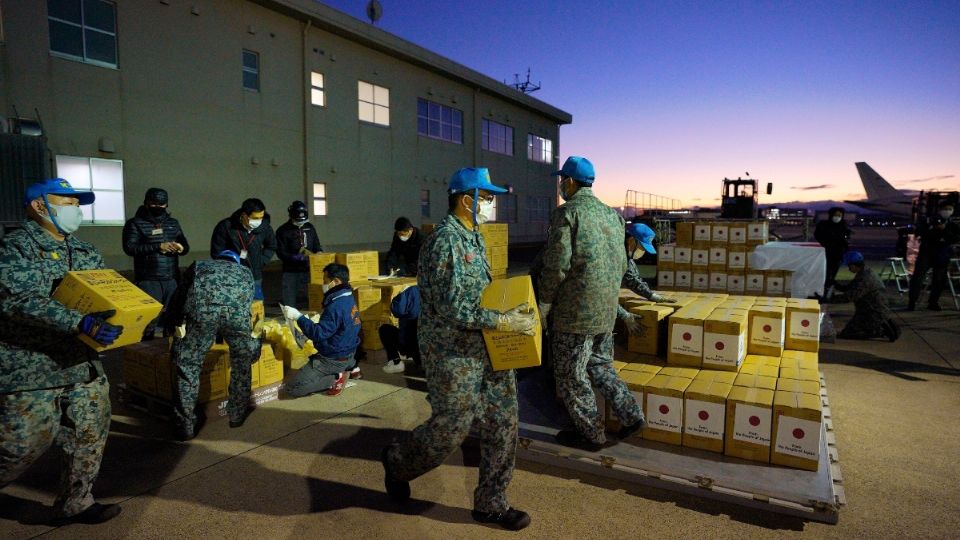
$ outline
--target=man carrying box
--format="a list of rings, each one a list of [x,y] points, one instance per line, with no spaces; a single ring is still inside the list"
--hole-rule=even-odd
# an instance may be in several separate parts
[[[171,360],[176,368],[176,388],[174,404],[174,419],[178,438],[184,441],[193,439],[198,428],[195,408],[198,397],[200,375],[205,356],[219,333],[228,344],[231,367],[227,410],[231,429],[242,426],[248,414],[251,388],[251,364],[259,360],[261,349],[260,340],[251,336],[252,326],[250,311],[254,296],[254,280],[252,272],[244,266],[237,253],[225,249],[212,260],[197,261],[189,267],[169,306],[169,313],[161,318],[171,331],[180,326],[180,338],[175,338],[171,352]]]
[[[518,434],[518,407],[515,375],[512,370],[493,371],[482,333],[484,328],[533,334],[535,316],[526,304],[503,313],[480,307],[482,293],[491,282],[490,268],[483,239],[477,227],[489,219],[494,195],[508,191],[492,184],[487,168],[464,168],[452,175],[448,191],[450,212],[425,241],[420,254],[418,281],[422,302],[419,334],[432,412],[430,419],[416,428],[400,442],[383,448],[386,492],[399,503],[410,499],[409,482],[441,464],[464,440],[475,420],[479,421],[482,446],[479,484],[474,493],[473,520],[484,523],[494,523],[511,530],[523,530],[530,522],[530,515],[509,506],[505,492],[513,474]]]
[[[95,193],[74,190],[67,181],[59,178],[33,184],[27,188],[24,200],[27,216],[21,228],[9,234],[0,243],[0,489],[13,481],[56,443],[64,454],[61,486],[54,507],[54,525],[102,523],[120,514],[120,506],[95,503],[91,490],[98,474],[109,429],[111,414],[108,381],[97,355],[76,338],[81,332],[101,344],[110,345],[122,332],[122,328],[104,321],[111,313],[83,315],[50,298],[52,291],[70,270],[103,269],[103,261],[97,249],[71,235],[80,227],[83,216],[79,206],[94,203]]]
[[[317,351],[299,371],[286,389],[289,396],[300,397],[323,391],[328,395],[335,396],[341,393],[351,373],[357,366],[354,354],[360,342],[359,336],[361,324],[358,307],[350,283],[350,273],[346,266],[332,262],[324,268],[324,291],[323,310],[318,323],[314,323],[292,306],[282,306],[283,315],[290,321],[294,321],[306,337],[312,341]]]
[[[593,165],[586,158],[570,156],[559,171],[561,195],[566,202],[552,212],[539,287],[541,320],[552,312],[550,333],[557,390],[563,399],[576,429],[559,431],[556,439],[562,444],[596,451],[607,443],[602,419],[591,384],[596,385],[623,425],[619,435],[624,438],[639,430],[645,424],[642,410],[613,367],[613,329],[620,284],[628,266],[620,239],[625,227],[623,219],[593,195],[592,187],[595,177]]]

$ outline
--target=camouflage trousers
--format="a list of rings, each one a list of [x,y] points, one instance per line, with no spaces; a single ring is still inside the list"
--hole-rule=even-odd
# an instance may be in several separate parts
[[[98,475],[109,431],[111,412],[107,377],[101,376],[90,382],[52,389],[25,391],[0,395],[0,488],[12,482],[55,444],[62,449],[62,461],[60,489],[53,507],[59,516],[72,516],[85,510],[94,503],[92,488]]]
[[[259,360],[261,347],[260,340],[251,337],[250,311],[234,307],[220,306],[209,306],[200,312],[186,316],[186,335],[183,339],[175,340],[171,352],[172,361],[176,368],[176,395],[174,401],[174,416],[178,429],[192,433],[196,424],[196,407],[198,396],[200,376],[206,354],[213,344],[218,333],[223,337],[229,348],[231,367],[227,412],[231,420],[240,420],[245,417],[249,405],[251,389],[251,364]]]
[[[476,419],[479,426],[482,446],[478,485],[474,492],[474,509],[483,512],[502,512],[509,508],[506,491],[514,470],[518,430],[518,409],[515,374],[512,370],[493,372],[487,359],[465,358],[438,358],[428,354],[424,359],[429,401],[433,409],[431,417],[388,451],[387,457],[390,469],[398,480],[409,481],[439,466],[465,439]]]
[[[603,444],[606,440],[602,418],[591,384],[595,386],[624,425],[634,424],[644,418],[641,407],[613,368],[613,333],[586,335],[552,332],[551,336],[555,377],[558,391],[577,430],[593,443]]]

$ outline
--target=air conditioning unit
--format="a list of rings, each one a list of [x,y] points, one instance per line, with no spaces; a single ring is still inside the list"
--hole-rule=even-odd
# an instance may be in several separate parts
[[[12,117],[9,120],[9,130],[11,133],[29,136],[42,136],[43,134],[42,126],[38,121],[26,118]]]

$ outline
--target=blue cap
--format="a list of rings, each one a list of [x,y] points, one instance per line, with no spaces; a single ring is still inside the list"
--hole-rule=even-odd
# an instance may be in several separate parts
[[[657,254],[653,245],[653,241],[656,235],[654,231],[647,225],[640,223],[633,223],[626,226],[626,232],[638,242],[645,252],[653,254]]]
[[[579,182],[590,185],[595,181],[595,172],[593,164],[587,158],[576,156],[569,156],[560,170],[553,173],[550,176],[557,176],[570,177]]]
[[[454,173],[450,180],[448,191],[449,195],[471,191],[477,189],[499,194],[508,193],[508,189],[492,184],[488,168],[482,167],[477,168],[463,168]]]
[[[864,257],[861,252],[855,251],[848,251],[843,255],[842,263],[846,265],[857,264],[864,264]]]
[[[38,198],[51,194],[60,196],[73,197],[79,198],[79,205],[88,205],[93,203],[95,199],[95,194],[91,191],[79,191],[73,188],[67,180],[60,178],[54,178],[32,184],[25,189],[24,206],[28,206],[30,202]]]
[[[217,254],[217,259],[232,260],[238,264],[242,264],[239,254],[231,250],[224,250]]]

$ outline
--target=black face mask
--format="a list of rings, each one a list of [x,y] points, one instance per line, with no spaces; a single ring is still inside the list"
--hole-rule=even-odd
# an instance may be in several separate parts
[[[152,217],[160,217],[166,214],[166,208],[158,207],[147,207],[148,211]]]

